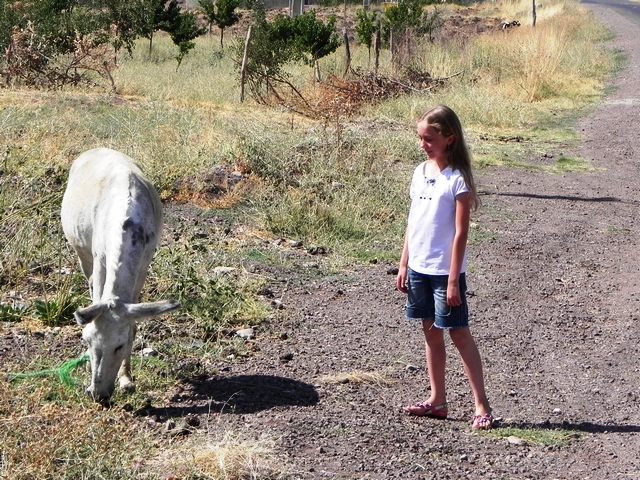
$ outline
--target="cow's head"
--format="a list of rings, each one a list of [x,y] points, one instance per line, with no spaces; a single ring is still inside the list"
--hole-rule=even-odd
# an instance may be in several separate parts
[[[135,321],[151,318],[176,309],[180,306],[179,302],[172,300],[161,301],[150,303],[126,303],[116,298],[102,302],[84,308],[78,309],[74,314],[77,323],[84,327],[82,337],[88,345],[91,367],[91,384],[86,392],[96,401],[107,402],[115,389],[115,381],[123,361],[130,358],[135,332]]]

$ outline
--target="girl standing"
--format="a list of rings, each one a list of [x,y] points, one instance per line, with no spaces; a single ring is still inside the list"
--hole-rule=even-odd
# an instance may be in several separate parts
[[[448,415],[445,385],[445,371],[446,354],[443,331],[447,330],[460,355],[474,395],[475,409],[472,428],[487,429],[493,426],[493,417],[485,391],[481,358],[469,328],[465,278],[466,252],[470,213],[480,205],[472,175],[470,154],[464,140],[461,124],[455,112],[447,106],[439,105],[425,112],[417,123],[417,132],[420,143],[428,158],[415,169],[410,188],[411,204],[403,249],[396,282],[398,290],[408,295],[406,313],[407,318],[421,320],[424,334],[431,393],[427,400],[403,408],[410,414],[445,419]]]

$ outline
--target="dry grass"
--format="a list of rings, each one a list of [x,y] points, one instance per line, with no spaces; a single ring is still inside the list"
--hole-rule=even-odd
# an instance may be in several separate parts
[[[3,381],[0,384],[0,455],[4,462],[0,471],[4,478],[15,480],[38,478],[42,479],[105,478],[130,478],[137,468],[136,463],[152,449],[153,437],[140,426],[140,422],[124,411],[113,410],[107,411],[79,399],[76,392],[69,392],[55,382],[21,382],[11,385]]]
[[[555,97],[577,97],[573,90],[590,83],[590,78],[596,78],[591,72],[596,72],[601,68],[598,64],[598,59],[605,60],[606,55],[599,55],[584,44],[577,44],[576,37],[584,35],[591,35],[595,38],[604,36],[604,31],[599,29],[591,17],[579,13],[577,7],[562,6],[552,10],[556,13],[541,21],[535,28],[524,25],[479,38],[474,44],[472,53],[479,75],[493,80],[494,85],[500,85],[502,93],[516,100],[530,102],[538,102]],[[594,93],[600,85],[591,84]]]
[[[219,39],[205,35],[194,40],[196,47],[183,61],[180,68],[176,70],[175,47],[167,34],[159,33],[154,39],[154,47],[152,53],[148,53],[148,42],[142,39],[137,42],[133,57],[122,57],[120,68],[115,71],[114,78],[120,95],[139,97],[149,101],[159,101],[169,103],[177,107],[192,107],[196,105],[200,108],[224,109],[229,108],[230,100],[236,100],[240,97],[237,82],[238,70],[229,55],[219,49]]]
[[[254,432],[225,431],[209,435],[198,435],[182,440],[175,441],[162,450],[160,454],[148,463],[149,470],[156,473],[159,478],[203,478],[227,480],[256,479],[276,479],[285,477],[287,469],[277,451],[277,440],[266,435]]]
[[[352,372],[344,373],[320,377],[319,381],[323,383],[336,384],[344,384],[348,383],[359,384],[371,384],[379,386],[389,385],[395,382],[395,379],[390,376],[388,372],[381,372],[375,371],[371,372],[356,371]]]

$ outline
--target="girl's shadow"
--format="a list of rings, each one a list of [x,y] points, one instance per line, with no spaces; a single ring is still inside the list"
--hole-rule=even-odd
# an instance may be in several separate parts
[[[636,425],[598,424],[589,422],[572,423],[568,421],[558,422],[553,422],[547,421],[539,423],[521,422],[509,422],[502,421],[494,423],[494,428],[513,428],[535,430],[564,430],[588,433],[635,433],[640,432],[640,426]]]

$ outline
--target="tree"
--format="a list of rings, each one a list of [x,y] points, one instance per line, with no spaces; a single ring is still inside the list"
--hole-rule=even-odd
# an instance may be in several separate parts
[[[8,85],[17,84],[45,88],[57,89],[69,85],[79,85],[100,86],[97,76],[108,81],[111,91],[115,93],[116,89],[111,72],[115,67],[115,51],[109,42],[96,42],[93,35],[77,36],[74,41],[75,47],[74,51],[61,55],[53,56],[47,53],[47,44],[34,31],[31,22],[27,22],[27,28],[13,27],[10,44],[6,51],[6,64],[3,74]]]
[[[336,31],[336,20],[333,16],[326,24],[316,18],[314,11],[293,18],[285,15],[278,15],[271,22],[267,22],[264,7],[257,4],[254,8],[253,18],[252,35],[248,50],[246,69],[246,79],[254,98],[259,102],[266,103],[265,95],[279,95],[273,85],[277,83],[288,85],[291,89],[295,90],[284,72],[284,67],[287,63],[301,61],[310,66],[314,66],[319,59],[335,51],[340,46],[340,40]],[[245,49],[236,47],[235,53],[239,64]]]
[[[326,24],[321,20],[316,18],[315,9],[309,12],[292,18],[292,24],[294,47],[297,56],[307,65],[312,66],[320,59],[334,52],[340,45],[340,39],[336,31],[336,18],[334,15],[330,16]]]
[[[216,22],[221,32],[220,44],[223,49],[223,43],[224,29],[234,25],[240,20],[241,16],[235,11],[239,6],[239,0],[217,0],[215,5],[217,9],[215,17],[216,17]]]
[[[12,20],[12,25],[5,24],[9,32],[15,27],[25,29],[29,23],[33,34],[45,41],[49,55],[64,54],[74,52],[77,38],[91,38],[95,46],[109,40],[116,51],[124,47],[131,52],[134,40],[139,36],[135,4],[128,0],[40,0],[32,2],[4,1],[1,16],[5,21]],[[8,40],[7,33],[3,32],[4,41]]]
[[[377,20],[377,12],[374,10],[369,13],[363,9],[357,9],[356,14],[357,22],[355,27],[355,31],[359,42],[368,48],[369,63],[370,62],[371,52],[376,32],[379,28],[379,23]]]
[[[216,0],[215,3],[211,0],[199,0],[199,4],[209,23],[209,32],[211,35],[211,30],[213,23],[217,24],[221,31],[220,44],[222,50],[224,47],[223,43],[224,31],[225,29],[236,24],[240,20],[241,15],[235,11],[239,6],[239,0]]]
[[[169,26],[168,32],[174,44],[178,47],[179,51],[178,55],[176,57],[178,64],[176,70],[179,68],[183,59],[188,53],[189,51],[195,47],[195,43],[192,40],[205,33],[206,33],[206,29],[197,26],[195,14],[192,12],[186,11],[188,12],[181,12],[179,16],[175,18],[173,24]]]
[[[140,17],[139,13],[140,9],[138,5],[130,0],[104,0],[103,18],[102,22],[105,28],[111,28],[112,32],[111,42],[117,52],[124,47],[130,55],[133,49],[135,39],[139,37],[141,33]]]
[[[210,36],[212,32],[212,27],[216,22],[216,18],[215,5],[212,0],[199,0],[199,4],[208,22],[208,31]]]
[[[101,17],[92,11],[80,7],[78,0],[41,0],[30,4],[22,4],[22,2],[13,2],[12,7],[18,9],[22,8],[19,25],[13,25],[25,28],[27,23],[31,23],[35,35],[41,38],[46,42],[48,51],[50,55],[74,52],[74,41],[77,35],[84,36],[91,34],[101,29],[105,30],[104,35],[99,36],[101,41],[109,31]]]
[[[392,60],[396,62],[397,45],[403,37],[406,41],[406,45],[408,52],[410,48],[409,43],[410,35],[407,35],[407,30],[414,29],[416,33],[423,34],[427,32],[431,33],[439,18],[437,10],[432,17],[424,9],[425,5],[435,3],[435,0],[405,0],[386,9],[384,13],[388,23]]]
[[[248,73],[247,78],[253,95],[256,100],[264,102],[263,93],[269,94],[274,91],[272,85],[272,80],[279,81],[285,77],[282,72],[284,65],[292,59],[292,42],[287,41],[293,37],[290,18],[279,14],[270,24],[266,19],[266,12],[262,4],[256,4],[253,11],[254,23],[251,40],[248,50],[248,55],[246,69]],[[243,51],[237,51],[238,57],[241,58]]]
[[[429,14],[426,10],[422,15],[420,24],[417,30],[418,34],[424,35],[427,34],[429,35],[429,41],[433,43],[433,31],[439,28],[443,25],[442,19],[436,7],[434,6],[433,14],[429,15]]]
[[[4,52],[11,43],[12,31],[15,27],[22,28],[26,28],[26,15],[23,3],[15,1],[7,1],[0,0],[0,51]]]
[[[152,50],[153,37],[156,31],[170,31],[173,25],[178,25],[178,19],[181,12],[177,0],[170,0],[167,4],[167,0],[140,0],[139,20],[140,34],[149,40],[149,54]]]

